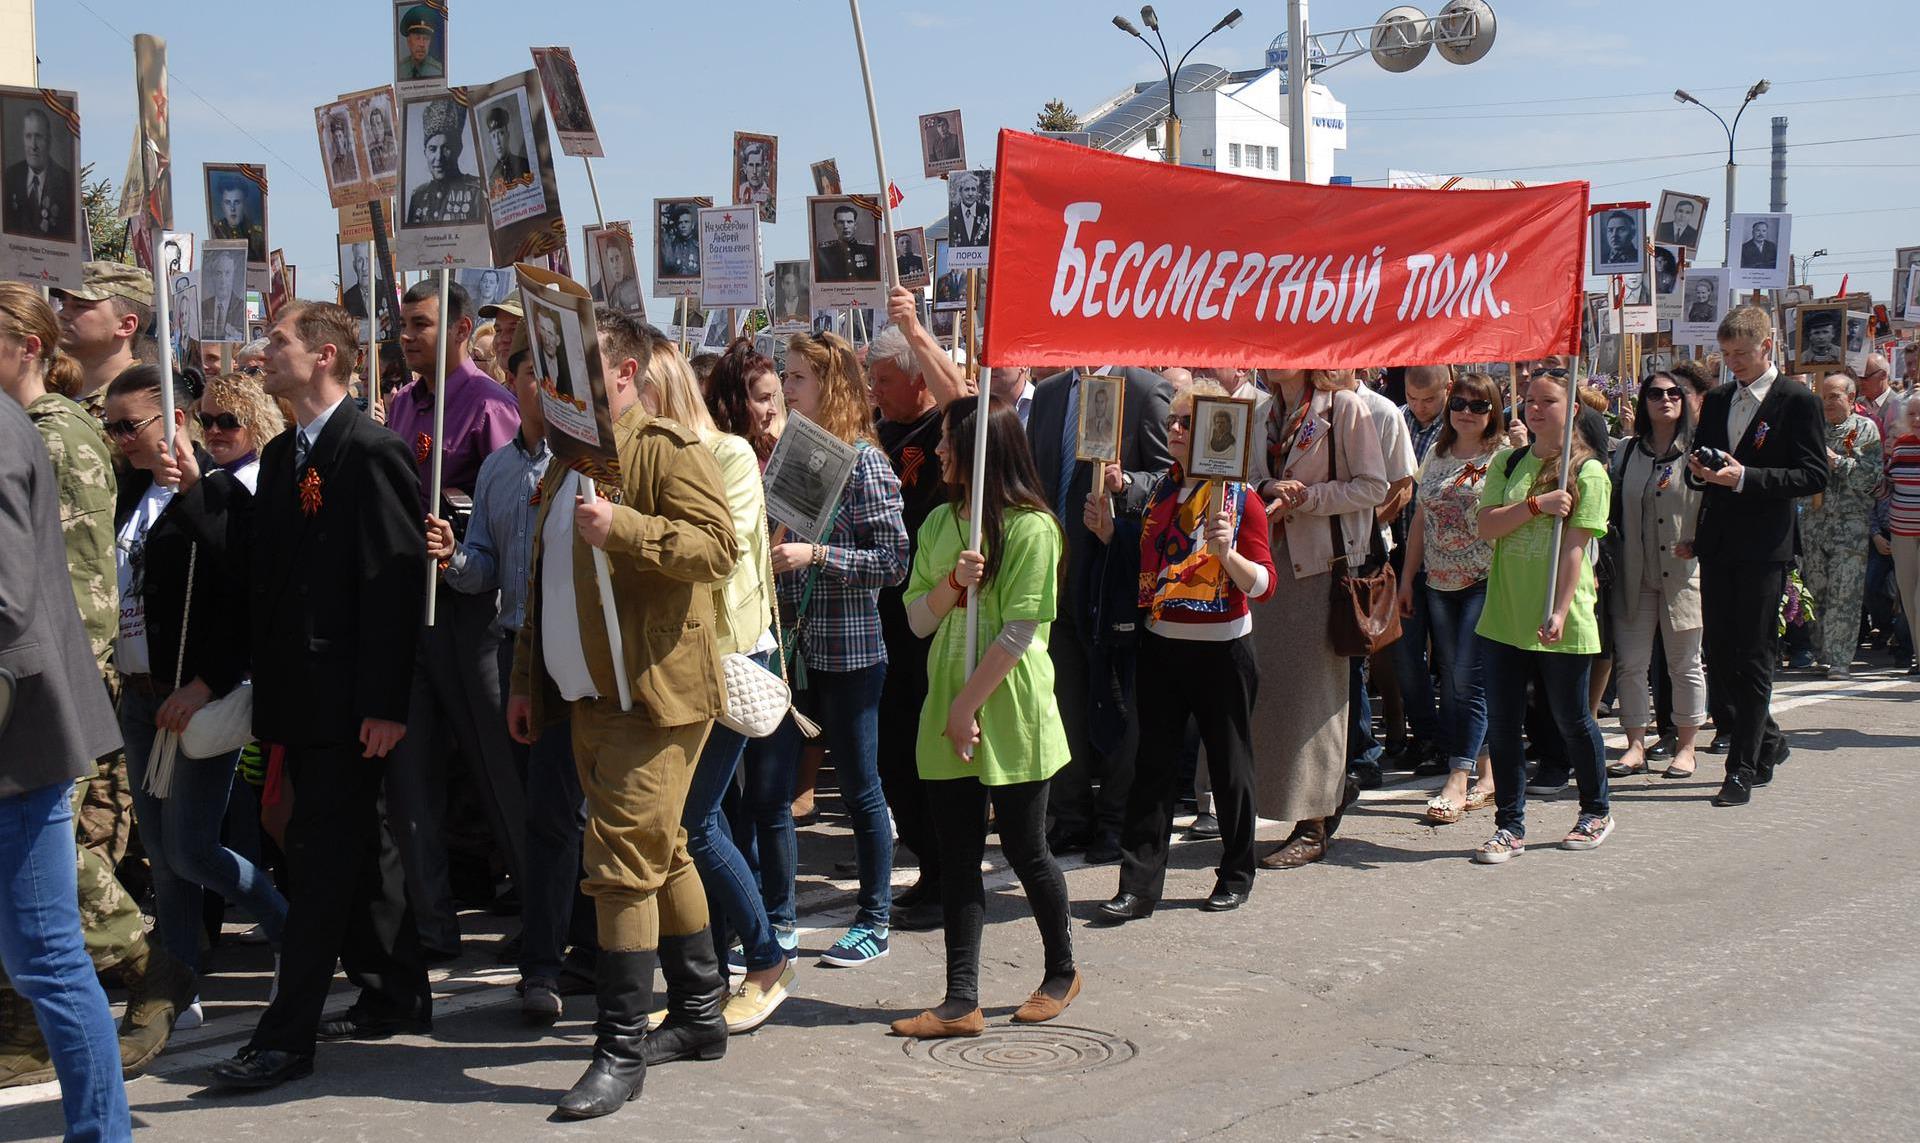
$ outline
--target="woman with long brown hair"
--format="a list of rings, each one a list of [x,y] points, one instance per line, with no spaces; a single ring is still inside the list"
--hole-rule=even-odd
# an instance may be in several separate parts
[[[718,431],[739,436],[752,445],[763,469],[776,441],[774,423],[782,407],[781,380],[773,361],[754,350],[751,339],[734,339],[723,354],[712,360],[711,371],[703,385],[706,408]]]

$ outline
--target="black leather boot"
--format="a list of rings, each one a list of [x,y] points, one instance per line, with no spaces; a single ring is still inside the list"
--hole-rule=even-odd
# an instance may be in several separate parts
[[[653,1003],[653,975],[658,958],[655,951],[611,952],[602,950],[596,963],[596,991],[599,1013],[594,1025],[596,1037],[592,1061],[584,1074],[556,1106],[560,1114],[573,1118],[592,1118],[610,1114],[641,1094],[647,1068],[644,1047],[647,1017]]]
[[[686,936],[662,936],[658,956],[667,987],[667,1018],[646,1036],[645,1060],[649,1066],[686,1059],[717,1060],[724,1056],[729,1035],[723,1012],[729,996],[728,981],[721,968],[710,932],[706,929]]]

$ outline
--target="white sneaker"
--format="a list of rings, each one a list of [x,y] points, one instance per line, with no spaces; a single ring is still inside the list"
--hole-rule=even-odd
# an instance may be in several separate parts
[[[199,997],[196,995],[185,1010],[181,1011],[176,1017],[172,1026],[175,1032],[191,1030],[203,1026],[205,1022],[205,1014]]]

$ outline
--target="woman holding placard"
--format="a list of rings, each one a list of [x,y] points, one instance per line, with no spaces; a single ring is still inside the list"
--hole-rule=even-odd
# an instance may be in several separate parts
[[[950,501],[933,509],[920,530],[912,574],[904,600],[913,633],[930,638],[927,698],[921,710],[916,753],[919,776],[926,782],[943,873],[941,888],[947,961],[946,992],[941,1005],[892,1024],[894,1034],[919,1039],[979,1035],[985,1026],[978,995],[980,947],[986,896],[980,869],[985,847],[989,804],[1003,849],[1031,904],[1042,938],[1045,966],[1042,982],[1013,1017],[1019,1023],[1039,1023],[1060,1015],[1082,986],[1073,958],[1067,887],[1046,842],[1047,780],[1069,760],[1068,744],[1054,704],[1054,674],[1046,646],[1057,608],[1064,535],[1047,504],[1016,412],[996,402],[988,418],[979,551],[968,549],[977,403],[967,399],[946,406],[937,453]],[[982,645],[977,666],[967,669],[967,602],[976,596]]]
[[[1192,476],[1196,398],[1227,397],[1221,384],[1205,379],[1174,395],[1167,419],[1167,440],[1173,463],[1148,492],[1143,518],[1120,529],[1140,551],[1140,598],[1145,630],[1137,661],[1136,694],[1149,697],[1139,704],[1140,742],[1122,830],[1119,892],[1097,910],[1099,919],[1118,924],[1151,915],[1163,892],[1183,742],[1188,722],[1196,720],[1206,753],[1224,850],[1212,891],[1201,907],[1212,912],[1229,911],[1246,902],[1255,872],[1254,752],[1251,719],[1259,681],[1250,604],[1272,598],[1276,581],[1264,506],[1248,484],[1237,480]],[[1105,544],[1117,533],[1108,496],[1089,496],[1085,524]],[[1208,439],[1211,454],[1235,450],[1229,406],[1215,406],[1226,423]]]
[[[1596,849],[1612,831],[1602,739],[1589,704],[1588,683],[1593,658],[1601,649],[1596,580],[1586,552],[1588,541],[1607,532],[1609,485],[1606,467],[1580,432],[1567,433],[1567,420],[1577,409],[1571,380],[1564,369],[1536,372],[1526,393],[1524,413],[1532,442],[1526,449],[1505,449],[1494,455],[1482,490],[1477,520],[1481,537],[1494,543],[1485,607],[1477,627],[1486,666],[1489,746],[1496,789],[1496,833],[1473,854],[1475,862],[1500,864],[1525,851],[1525,762],[1522,736],[1529,680],[1537,676],[1581,793],[1580,814],[1561,847],[1572,850]],[[1552,560],[1559,563],[1551,609],[1542,621]],[[1559,488],[1563,464],[1573,469],[1567,488]],[[1566,520],[1554,550],[1556,517]]]
[[[770,551],[784,623],[795,629],[798,648],[792,676],[801,689],[810,691],[854,830],[860,886],[856,921],[821,958],[828,966],[853,967],[887,955],[889,948],[892,851],[891,825],[878,773],[878,709],[887,663],[877,603],[878,591],[905,579],[909,553],[899,481],[873,434],[872,412],[858,358],[848,341],[828,333],[796,336],[790,341],[784,390],[789,409],[856,449],[856,460],[821,543],[777,542]],[[762,886],[776,932],[792,933],[795,854],[790,800],[802,741],[790,719],[749,765],[746,800],[761,837]]]

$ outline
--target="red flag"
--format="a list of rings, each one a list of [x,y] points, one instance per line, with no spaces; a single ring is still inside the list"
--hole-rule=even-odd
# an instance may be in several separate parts
[[[1850,274],[1844,274],[1838,290],[1835,295],[1839,297],[1844,297],[1847,292],[1847,287]]]
[[[1568,183],[1519,189],[1434,191],[1320,186],[1255,179],[1132,159],[1013,131],[1001,131],[994,184],[992,263],[1029,269],[989,278],[984,360],[993,365],[1067,366],[1094,363],[1316,368],[1516,360],[1577,351],[1583,295],[1586,183]]]
[[[903,203],[905,196],[894,181],[889,180],[888,191],[888,199],[890,208],[897,208]]]

